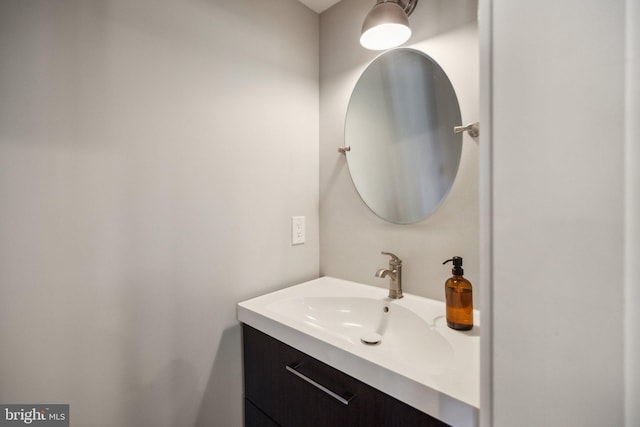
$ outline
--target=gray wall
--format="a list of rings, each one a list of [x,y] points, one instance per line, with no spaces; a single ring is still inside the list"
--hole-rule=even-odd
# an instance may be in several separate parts
[[[583,426],[622,426],[624,422],[623,330],[625,174],[625,73],[625,25],[624,0],[604,2],[597,0],[558,2],[554,1],[520,2],[493,0],[491,12],[492,74],[490,82],[492,99],[493,247],[493,341],[482,343],[493,349],[493,427]]]
[[[240,335],[235,316],[235,302],[281,287],[318,276],[318,16],[294,0],[192,1],[159,0],[3,0],[0,4],[0,394],[1,403],[70,403],[73,426],[240,426],[242,404]],[[290,216],[307,216],[307,244],[290,246]]]
[[[625,215],[625,312],[625,377],[626,381],[625,422],[627,427],[640,426],[640,355],[640,330],[637,326],[640,322],[640,287],[637,282],[640,275],[640,207],[640,170],[637,166],[637,162],[640,157],[640,13],[640,0],[626,0],[626,70],[625,89],[626,101],[625,116],[626,122],[625,169],[626,173],[625,188]]]
[[[344,156],[337,153],[337,147],[344,145],[344,121],[351,92],[363,70],[380,52],[367,51],[359,45],[361,23],[372,6],[371,0],[343,0],[321,15],[320,24],[320,239],[320,273],[383,287],[389,286],[387,280],[374,278],[375,270],[387,265],[388,257],[380,255],[381,250],[393,252],[403,259],[403,279],[405,291],[440,300],[444,300],[444,282],[451,274],[451,269],[441,265],[443,261],[456,254],[464,257],[465,275],[477,285],[479,257],[478,190],[478,144],[465,134],[461,164],[453,188],[445,201],[431,217],[412,225],[395,225],[381,220],[362,202],[352,183]],[[478,121],[479,63],[478,55],[477,4],[475,0],[421,0],[410,18],[413,35],[406,47],[418,49],[433,57],[449,76],[459,99],[463,123]],[[481,295],[477,286],[474,293],[476,307],[481,306]]]

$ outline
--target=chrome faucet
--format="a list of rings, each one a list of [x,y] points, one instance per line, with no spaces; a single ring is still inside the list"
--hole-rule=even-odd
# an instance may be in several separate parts
[[[375,277],[384,278],[388,276],[390,280],[389,293],[389,298],[398,299],[403,297],[402,290],[402,261],[394,254],[386,252],[380,252],[384,255],[387,255],[391,257],[388,269],[380,269],[376,272]]]

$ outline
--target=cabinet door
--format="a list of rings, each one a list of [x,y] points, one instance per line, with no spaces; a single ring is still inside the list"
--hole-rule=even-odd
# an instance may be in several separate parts
[[[245,427],[280,427],[276,423],[267,416],[259,409],[249,401],[250,400],[245,399]]]

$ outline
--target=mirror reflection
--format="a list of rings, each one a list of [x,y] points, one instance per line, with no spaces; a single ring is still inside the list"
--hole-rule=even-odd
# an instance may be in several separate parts
[[[462,134],[453,134],[453,127],[461,123],[460,109],[452,84],[440,66],[426,54],[415,50],[402,48],[386,52],[375,59],[365,70],[357,82],[350,99],[345,124],[345,144],[351,148],[346,154],[348,166],[353,182],[359,194],[368,207],[378,216],[393,223],[406,224],[417,222],[427,217],[437,209],[449,193],[458,169],[462,147]]]

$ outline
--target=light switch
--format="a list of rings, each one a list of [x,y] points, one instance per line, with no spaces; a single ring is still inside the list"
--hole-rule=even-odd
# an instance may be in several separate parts
[[[292,245],[300,245],[305,243],[305,216],[293,216],[291,224],[292,224],[292,230],[291,241]]]

